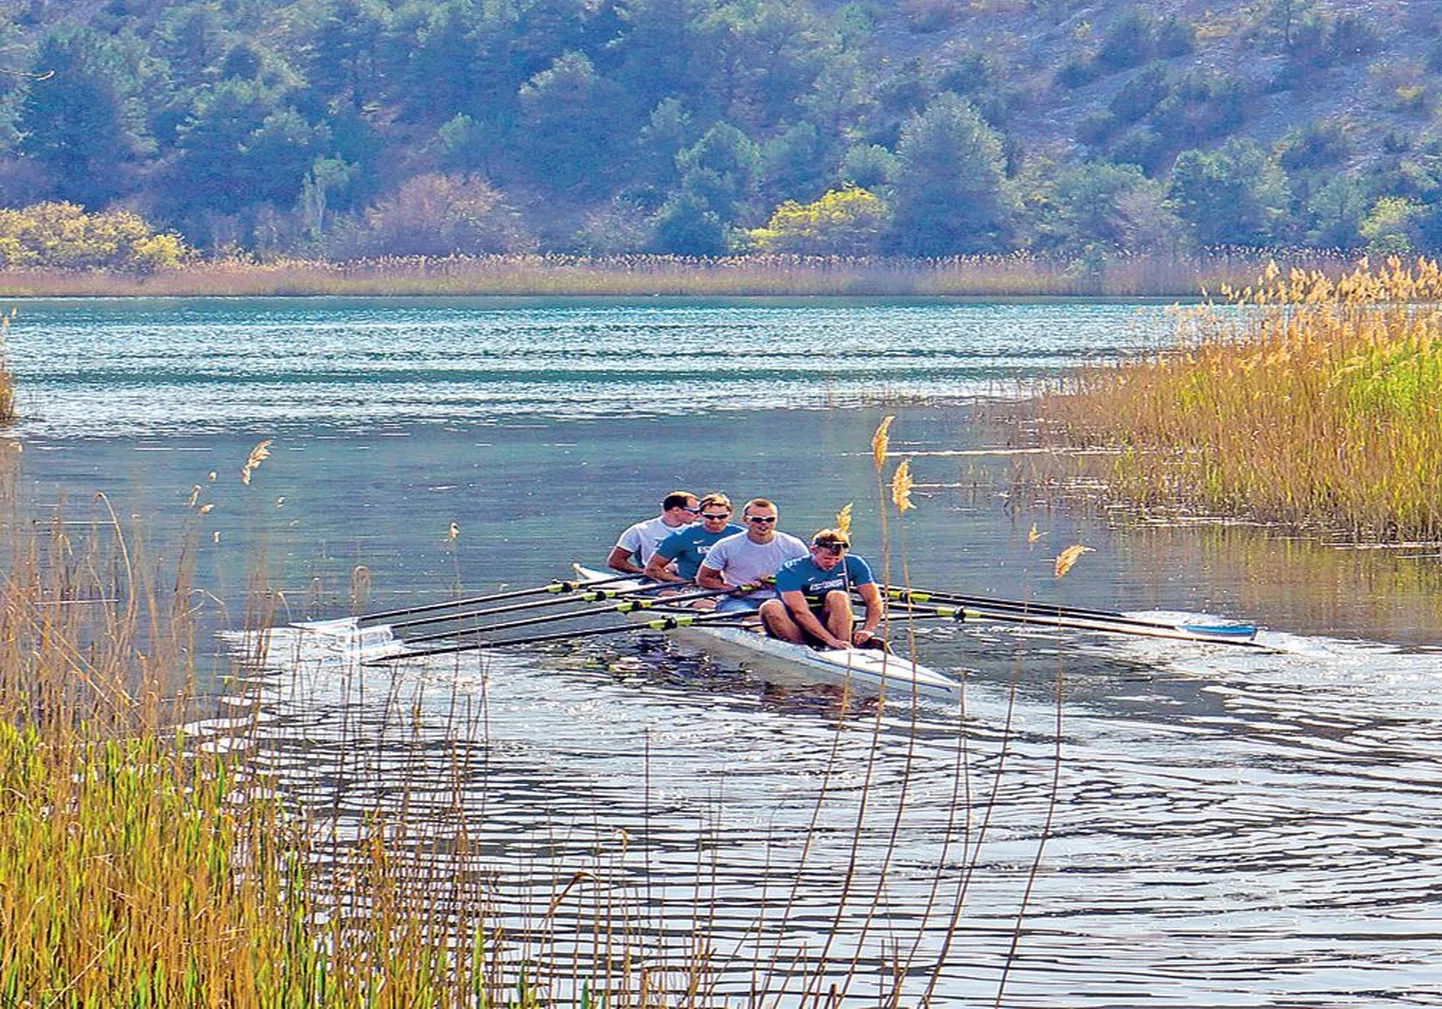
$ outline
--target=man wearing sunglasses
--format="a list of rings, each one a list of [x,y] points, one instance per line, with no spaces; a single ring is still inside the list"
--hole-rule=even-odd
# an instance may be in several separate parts
[[[862,558],[848,554],[849,537],[838,529],[822,529],[813,536],[808,556],[793,560],[781,566],[774,575],[778,598],[761,603],[760,614],[764,625],[772,636],[799,644],[816,644],[835,649],[852,647],[885,647],[876,630],[884,614],[884,601],[870,569]],[[865,602],[866,610],[861,626],[855,628],[851,594],[854,588]]]
[[[696,496],[689,491],[677,490],[665,496],[662,502],[662,513],[656,517],[633,524],[622,533],[607,560],[607,565],[613,570],[627,574],[642,574],[646,565],[663,539],[672,533],[694,522],[700,510]]]
[[[659,544],[644,570],[646,577],[659,581],[677,583],[694,581],[698,570],[712,546],[723,538],[744,532],[743,527],[731,522],[732,506],[729,497],[721,493],[712,493],[700,498],[700,521],[672,533]]]
[[[709,589],[731,588],[732,594],[723,598],[717,607],[717,611],[754,611],[761,602],[776,595],[769,583],[776,570],[787,561],[808,555],[804,541],[775,529],[779,513],[775,504],[765,498],[754,498],[742,508],[745,531],[719,540],[712,546],[698,569],[697,580],[701,587]]]

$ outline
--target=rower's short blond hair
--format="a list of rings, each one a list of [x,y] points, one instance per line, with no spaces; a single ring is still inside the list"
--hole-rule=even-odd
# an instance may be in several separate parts
[[[732,511],[733,507],[732,502],[726,494],[718,492],[711,492],[699,499],[699,507],[703,510],[710,505],[717,505],[723,507],[728,511]]]
[[[817,531],[811,538],[811,545],[816,546],[835,546],[850,547],[849,537],[844,531],[834,528],[826,528]]]
[[[753,507],[764,508],[769,508],[780,512],[775,503],[768,499],[758,497],[750,499],[746,502],[742,509],[743,516]]]

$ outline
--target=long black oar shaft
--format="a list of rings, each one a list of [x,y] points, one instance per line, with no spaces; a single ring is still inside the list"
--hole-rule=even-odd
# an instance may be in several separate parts
[[[668,614],[643,622],[576,630],[504,640],[481,639],[478,634],[494,628],[479,629],[473,633],[477,635],[473,640],[437,648],[411,650],[366,661],[365,665],[385,664],[406,659],[479,650],[489,648],[517,646],[643,630],[666,631],[684,627],[705,625],[728,626],[740,626],[737,613],[703,613],[699,614]]]
[[[489,594],[365,614],[355,618],[357,623],[375,622],[395,617],[462,607],[482,603],[499,601],[549,593],[564,594],[620,581],[633,579],[635,575],[617,575],[609,578],[590,580],[558,580],[546,585]]]
[[[669,607],[685,602],[729,593],[731,589],[719,589],[680,594],[668,597],[629,599],[610,606],[571,610],[474,627],[434,632],[402,639],[409,643],[426,642],[455,638],[464,634],[483,633],[556,621],[601,615],[613,612],[624,614],[640,610]]]
[[[923,607],[913,606],[908,610],[911,616],[963,620],[984,620],[1138,636],[1269,649],[1265,646],[1249,638],[1207,634],[1203,626],[1192,629],[1182,626],[1131,620],[1116,621],[1096,618],[1058,617],[1042,613],[1023,613],[982,608],[936,605]]]
[[[654,591],[659,583],[648,582],[643,585],[632,588],[600,588],[552,598],[533,600],[477,610],[463,610],[453,613],[447,613],[392,622],[388,626],[394,629],[420,626],[555,606],[577,602],[592,602],[621,598]]]

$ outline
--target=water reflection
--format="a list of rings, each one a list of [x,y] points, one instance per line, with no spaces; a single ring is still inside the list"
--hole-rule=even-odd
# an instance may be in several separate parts
[[[750,1004],[793,1005],[836,984],[846,1005],[871,1005],[898,983],[906,1005],[934,984],[941,1002],[994,998],[1038,851],[1042,858],[1025,907],[1005,1005],[1284,1004],[1337,1005],[1442,1000],[1435,950],[1442,848],[1432,813],[1442,792],[1442,727],[1436,658],[1330,640],[1287,638],[1288,651],[1264,655],[1153,641],[1072,649],[1059,640],[961,628],[928,644],[938,653],[970,659],[966,714],[927,704],[913,711],[839,699],[828,689],[772,691],[757,679],[652,639],[436,662],[389,671],[343,664],[280,636],[266,686],[267,745],[278,770],[347,836],[375,809],[405,810],[410,850],[429,853],[465,820],[476,870],[489,873],[495,910],[542,960],[578,948],[587,960],[603,941],[618,966],[623,945],[661,975],[685,962],[699,941],[713,951],[709,992]],[[1060,676],[1065,700],[1059,749],[1053,691]]]

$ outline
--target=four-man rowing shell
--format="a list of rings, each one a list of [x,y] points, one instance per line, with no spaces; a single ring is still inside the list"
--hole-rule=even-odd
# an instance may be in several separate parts
[[[961,684],[945,675],[891,653],[870,649],[821,650],[776,639],[753,630],[738,627],[694,625],[667,632],[676,638],[712,655],[741,663],[759,673],[846,686],[867,693],[884,693],[894,699],[904,699],[914,695],[949,700],[961,697]],[[597,581],[609,578],[608,574],[578,565],[573,565],[580,580]],[[655,614],[659,606],[636,614],[644,619]],[[628,584],[611,582],[614,588]],[[639,588],[644,583],[637,581],[633,586]]]

